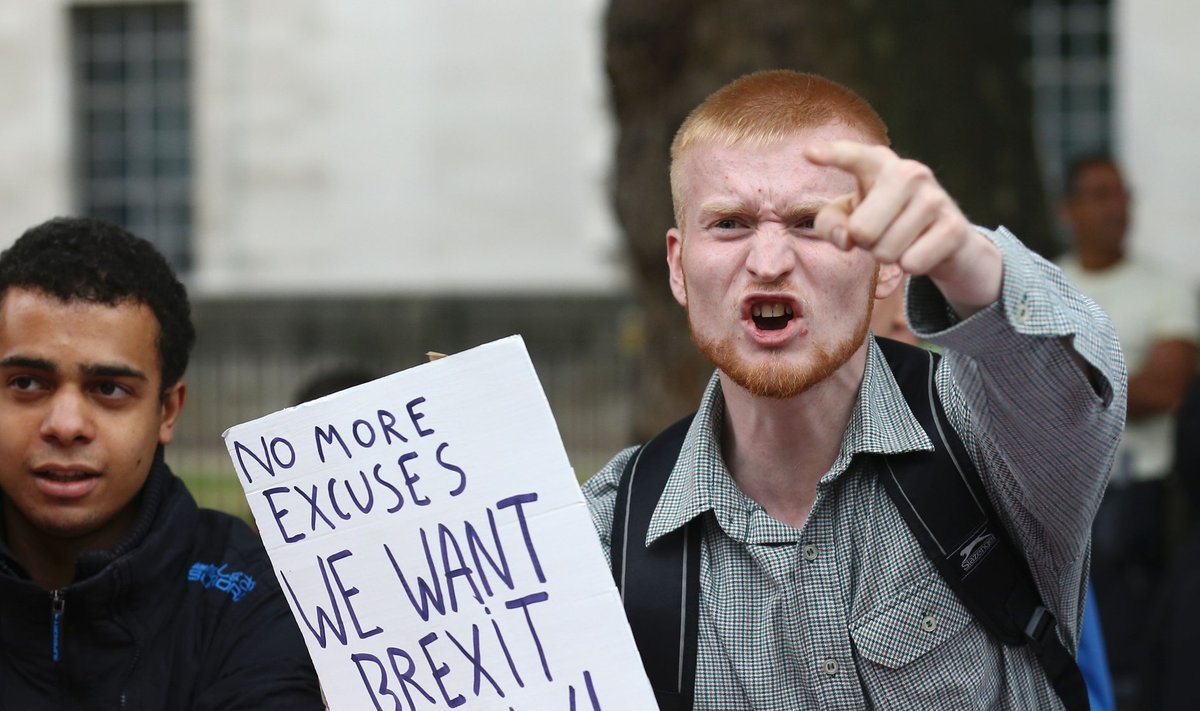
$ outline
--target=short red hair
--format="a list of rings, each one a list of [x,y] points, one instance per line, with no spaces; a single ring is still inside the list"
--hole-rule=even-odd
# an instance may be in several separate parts
[[[713,141],[731,145],[745,141],[760,145],[773,143],[801,132],[832,124],[840,124],[859,130],[868,141],[890,146],[886,125],[869,103],[848,88],[818,75],[788,70],[767,70],[743,76],[717,90],[691,112],[677,131],[671,146],[670,178],[677,226],[682,224],[682,193],[681,158],[697,143]]]

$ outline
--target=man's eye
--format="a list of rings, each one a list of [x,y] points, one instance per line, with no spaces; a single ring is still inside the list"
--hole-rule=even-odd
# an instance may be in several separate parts
[[[809,217],[803,218],[797,221],[796,228],[809,230],[815,228],[815,216],[811,216]]]
[[[10,387],[19,391],[27,391],[35,389],[37,385],[37,381],[33,377],[21,375],[11,378],[9,382]]]
[[[116,398],[128,396],[130,393],[128,389],[118,383],[112,382],[101,382],[94,387],[95,391],[105,398]]]
[[[717,229],[736,229],[741,226],[737,220],[730,218],[718,220],[715,225]]]

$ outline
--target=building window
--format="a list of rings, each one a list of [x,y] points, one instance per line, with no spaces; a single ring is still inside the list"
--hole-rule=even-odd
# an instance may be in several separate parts
[[[74,7],[71,12],[74,89],[75,176],[78,207],[82,214],[108,219],[155,243],[179,272],[187,273],[191,266],[190,234],[192,221],[191,192],[189,17],[186,3],[157,3]]]
[[[1027,27],[1031,40],[1032,51],[1030,73],[1034,101],[1035,129],[1039,146],[1045,183],[1053,196],[1060,195],[1066,162],[1086,152],[1111,151],[1112,145],[1111,99],[1112,95],[1110,11],[1108,0],[1030,0]]]

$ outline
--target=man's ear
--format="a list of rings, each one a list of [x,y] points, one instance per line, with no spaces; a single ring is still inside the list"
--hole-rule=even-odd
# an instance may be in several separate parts
[[[166,445],[172,440],[174,427],[186,401],[186,384],[181,379],[165,391],[162,396],[160,426],[158,440],[160,444]]]
[[[670,272],[670,284],[673,295],[681,306],[687,308],[687,298],[686,281],[683,270],[682,263],[683,236],[678,228],[672,227],[666,234],[667,248],[667,259]]]
[[[875,291],[875,299],[880,300],[885,299],[904,283],[904,273],[898,264],[893,263],[889,264],[883,264],[879,266]]]

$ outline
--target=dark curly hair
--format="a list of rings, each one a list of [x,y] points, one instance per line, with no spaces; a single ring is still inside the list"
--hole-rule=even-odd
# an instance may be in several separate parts
[[[0,254],[0,299],[11,286],[36,290],[67,302],[79,300],[114,305],[128,301],[144,304],[153,312],[160,326],[157,342],[164,392],[183,376],[195,338],[186,289],[178,280],[169,264],[153,245],[110,222],[92,218],[58,217],[31,228]]]

